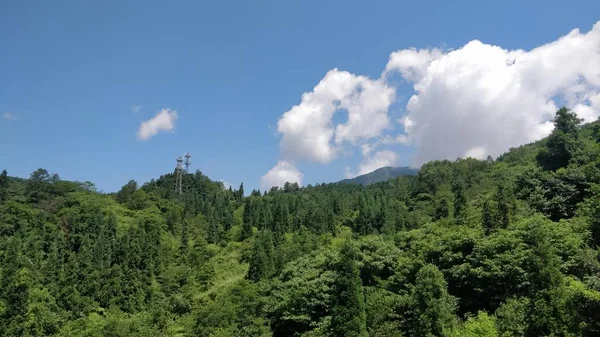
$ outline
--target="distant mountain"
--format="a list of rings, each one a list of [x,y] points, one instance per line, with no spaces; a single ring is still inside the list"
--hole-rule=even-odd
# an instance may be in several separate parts
[[[406,175],[415,175],[419,170],[408,167],[382,167],[372,172],[362,175],[356,177],[351,179],[345,179],[340,181],[340,183],[354,183],[362,185],[368,185],[389,180],[396,177]]]

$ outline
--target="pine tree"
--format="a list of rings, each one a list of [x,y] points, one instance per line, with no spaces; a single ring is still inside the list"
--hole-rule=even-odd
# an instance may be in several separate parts
[[[7,171],[5,170],[4,169],[0,175],[0,204],[4,202],[7,198],[8,192],[8,180]]]
[[[118,202],[125,204],[129,203],[133,198],[134,195],[138,188],[138,184],[135,180],[131,180],[125,185],[116,193],[115,198]]]
[[[514,197],[508,187],[504,182],[500,182],[497,187],[497,190],[494,198],[497,205],[497,221],[503,228],[507,228],[509,226],[511,213],[513,207]]]
[[[327,232],[328,232],[334,235],[336,234],[335,219],[335,214],[334,212],[330,207],[327,212],[326,219],[326,226]]]
[[[564,107],[557,111],[554,121],[554,129],[546,141],[546,146],[537,154],[536,159],[539,165],[545,169],[554,171],[562,167],[566,167],[574,156],[576,152],[582,148],[583,144],[579,138],[577,130],[582,121],[575,113]]]
[[[446,197],[442,197],[442,198],[438,200],[435,210],[435,218],[436,220],[443,219],[448,217],[450,213],[450,208],[448,199]]]
[[[482,207],[482,225],[484,230],[486,234],[488,234],[492,231],[494,227],[493,220],[493,216],[492,211],[489,200],[486,199]]]
[[[272,218],[270,209],[270,205],[263,203],[263,208],[261,212],[260,213],[260,219],[258,223],[258,228],[261,229],[265,229],[272,228]]]
[[[284,233],[288,227],[288,217],[289,213],[287,205],[284,201],[279,199],[276,204],[275,214],[273,220],[273,233],[274,241],[275,245],[279,245],[283,241],[283,237]]]
[[[233,226],[235,222],[234,214],[233,210],[229,209],[227,209],[224,218],[223,227],[225,231],[229,231]]]
[[[369,203],[363,192],[359,195],[359,200],[358,209],[359,213],[355,221],[355,231],[361,234],[365,235],[370,234],[373,230],[374,211],[371,203]]]
[[[414,309],[410,327],[412,330],[412,336],[447,336],[454,323],[454,313],[456,306],[456,300],[447,292],[447,284],[442,274],[435,265],[426,265],[421,268],[417,274],[412,294],[412,298]]]
[[[340,259],[336,266],[336,274],[333,295],[333,302],[331,323],[331,327],[334,336],[357,337],[367,337],[366,324],[366,318],[364,296],[358,267],[355,258],[356,252],[351,242],[348,239],[344,244],[340,252]]]
[[[222,227],[220,223],[215,220],[213,220],[209,222],[207,237],[207,241],[214,244],[218,243],[221,239],[221,229]]]
[[[252,208],[251,200],[249,197],[245,202],[244,206],[243,219],[242,230],[240,239],[243,240],[252,236]]]
[[[273,274],[274,270],[274,251],[272,235],[269,230],[262,230],[257,233],[254,239],[252,252],[247,278],[252,281],[256,282],[269,277]]]
[[[179,254],[180,258],[186,260],[188,255],[189,249],[189,236],[188,238],[189,233],[188,224],[187,220],[184,220],[182,224],[182,228],[181,241],[179,249]]]
[[[452,191],[454,194],[454,217],[456,221],[461,222],[464,220],[464,216],[465,214],[467,201],[464,181],[459,178],[453,181],[452,186]]]
[[[244,190],[243,181],[240,185],[239,189],[236,192],[236,198],[238,202],[238,203],[242,203],[244,195]]]
[[[591,240],[592,246],[596,247],[600,247],[600,216],[599,218],[600,210],[600,184],[593,184],[590,189],[592,196],[587,200],[586,205],[586,211],[590,224]]]

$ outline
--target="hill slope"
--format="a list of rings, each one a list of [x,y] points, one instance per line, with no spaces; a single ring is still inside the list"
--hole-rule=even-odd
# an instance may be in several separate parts
[[[199,172],[183,174],[184,194],[174,192],[175,176],[171,173],[140,186],[132,180],[115,194],[99,194],[91,184],[65,181],[40,168],[27,179],[14,179],[0,173],[0,337],[17,336],[91,337],[160,336],[168,337],[195,336],[327,337],[334,336],[599,336],[600,274],[600,128],[597,122],[580,128],[577,118],[563,111],[557,118],[557,131],[542,141],[513,148],[493,162],[469,159],[435,161],[424,164],[416,174],[404,175],[379,184],[327,184],[288,189],[272,189],[265,194],[229,190]],[[375,174],[385,178],[391,167]]]
[[[386,181],[390,179],[395,178],[399,176],[412,175],[416,175],[419,170],[408,167],[382,167],[372,172],[362,175],[358,176],[354,178],[341,180],[340,183],[353,183],[365,186],[376,183]]]

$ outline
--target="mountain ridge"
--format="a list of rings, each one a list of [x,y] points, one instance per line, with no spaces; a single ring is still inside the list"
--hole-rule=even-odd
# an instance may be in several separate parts
[[[417,174],[418,170],[413,168],[407,167],[395,167],[385,166],[368,173],[351,178],[339,181],[339,183],[353,183],[365,186],[368,185],[386,181],[390,179],[405,175],[413,175]]]

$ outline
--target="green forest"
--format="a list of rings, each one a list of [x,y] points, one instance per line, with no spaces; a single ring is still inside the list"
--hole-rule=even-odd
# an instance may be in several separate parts
[[[115,193],[99,193],[92,182],[72,182],[39,168],[26,179],[14,177],[4,170],[0,176],[0,336],[78,337],[123,336],[311,336],[385,337],[390,336],[510,337],[525,336],[600,336],[600,122],[583,125],[575,113],[563,107],[555,114],[554,130],[546,139],[511,149],[497,158],[444,160],[426,163],[414,174],[366,186],[344,182],[301,186],[290,183],[264,191],[227,188],[199,172],[183,174],[183,194],[176,193],[174,171],[142,184],[132,180]]]

